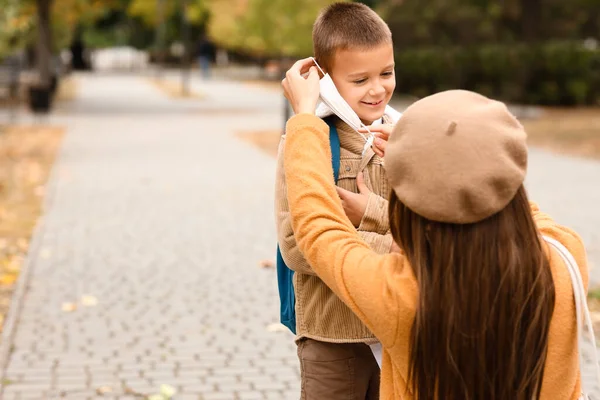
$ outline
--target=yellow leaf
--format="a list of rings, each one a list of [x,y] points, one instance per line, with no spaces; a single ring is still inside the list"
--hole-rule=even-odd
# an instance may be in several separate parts
[[[96,297],[88,295],[84,295],[83,297],[82,295],[81,301],[82,305],[89,307],[98,305],[98,301]]]
[[[77,308],[77,304],[69,302],[66,302],[62,304],[62,311],[65,312],[72,312],[76,310]]]
[[[272,332],[285,332],[289,329],[286,326],[280,323],[273,323],[271,324],[270,324],[266,327],[267,331]]]
[[[0,278],[0,284],[4,286],[8,286],[14,284],[18,276],[19,275],[11,274],[3,274]]]

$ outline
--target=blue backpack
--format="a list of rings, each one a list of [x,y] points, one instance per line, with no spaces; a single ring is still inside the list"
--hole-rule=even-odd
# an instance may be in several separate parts
[[[280,320],[282,324],[289,328],[292,333],[296,334],[295,296],[293,282],[294,271],[288,268],[283,259],[279,246],[277,246],[277,252],[276,265],[280,303]],[[324,121],[328,124],[330,131],[329,137],[332,156],[332,164],[335,182],[337,182],[338,178],[340,163],[340,143],[338,134],[333,118],[328,118]]]

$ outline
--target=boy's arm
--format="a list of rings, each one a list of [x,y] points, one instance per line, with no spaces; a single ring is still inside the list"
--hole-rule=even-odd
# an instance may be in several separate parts
[[[377,233],[388,236],[389,232],[388,200],[372,192],[369,195],[365,212],[358,227],[358,231],[364,231]]]
[[[285,174],[283,166],[285,142],[285,136],[281,137],[278,152],[276,172],[275,205],[275,211],[277,236],[281,254],[288,268],[300,273],[314,275],[315,273],[305,259],[297,245],[294,235],[291,223],[291,217],[287,197],[287,187],[285,179]]]
[[[390,253],[392,250],[393,239],[389,229],[388,205],[388,201],[372,192],[369,195],[365,212],[357,229],[360,236],[369,246],[371,249],[380,254]]]
[[[388,201],[372,192],[365,184],[362,175],[359,173],[356,178],[356,182],[358,187],[358,194],[339,187],[335,187],[342,201],[345,213],[350,220],[356,227],[358,224],[357,230],[362,239],[368,244],[370,248],[380,254],[389,253],[392,249],[393,240],[389,230]]]
[[[392,247],[393,239],[391,234],[382,235],[378,233],[374,232],[364,231],[358,231],[360,237],[368,244],[371,249],[379,254],[384,254],[389,253],[393,251]]]

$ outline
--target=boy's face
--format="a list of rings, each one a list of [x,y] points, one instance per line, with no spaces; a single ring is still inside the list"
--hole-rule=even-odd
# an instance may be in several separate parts
[[[333,65],[329,73],[340,94],[356,113],[365,125],[370,125],[374,121],[382,117],[386,106],[390,100],[396,85],[394,70],[394,58],[393,47],[391,43],[381,45],[369,50],[355,49],[345,49],[337,50],[333,61]]]

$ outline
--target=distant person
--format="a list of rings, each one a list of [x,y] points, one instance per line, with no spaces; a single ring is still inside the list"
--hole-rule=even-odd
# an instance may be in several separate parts
[[[214,50],[214,46],[210,40],[206,36],[202,36],[197,45],[197,56],[198,64],[200,68],[202,75],[205,79],[209,79],[211,75],[211,62]]]
[[[73,70],[87,70],[88,66],[85,60],[85,54],[84,56],[85,48],[84,43],[78,34],[73,41],[70,48],[71,54],[71,65]]]

